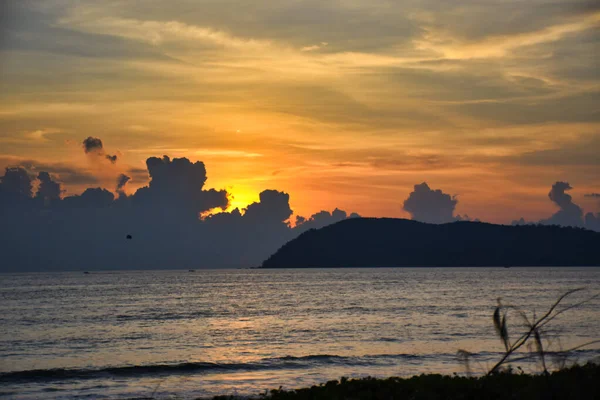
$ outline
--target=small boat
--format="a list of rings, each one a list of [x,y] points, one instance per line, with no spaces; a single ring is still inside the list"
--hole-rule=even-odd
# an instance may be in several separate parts
[[[87,271],[82,272],[85,274],[89,274],[89,272]]]
[[[195,270],[194,269],[190,269],[190,270],[187,271],[189,272],[195,272]]]

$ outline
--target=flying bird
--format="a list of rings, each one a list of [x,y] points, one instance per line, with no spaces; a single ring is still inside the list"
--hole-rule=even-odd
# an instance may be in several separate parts
[[[126,239],[132,239],[132,235],[128,234],[127,236],[126,234]]]

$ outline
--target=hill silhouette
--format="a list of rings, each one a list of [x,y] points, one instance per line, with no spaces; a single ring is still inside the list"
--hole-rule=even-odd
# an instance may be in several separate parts
[[[437,225],[402,219],[380,218],[356,218],[342,221],[317,230],[311,229],[286,244],[262,264],[262,268],[354,267],[463,266],[600,266],[600,233],[578,228],[534,225],[508,226],[477,222],[456,222]]]

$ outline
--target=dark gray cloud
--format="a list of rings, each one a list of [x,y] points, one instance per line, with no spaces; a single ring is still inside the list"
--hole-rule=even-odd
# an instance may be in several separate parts
[[[250,204],[245,211],[244,217],[256,223],[261,223],[274,221],[278,222],[287,221],[293,212],[289,205],[289,194],[277,191],[278,190],[265,190],[259,194],[260,202]]]
[[[117,179],[117,184],[116,189],[117,191],[121,191],[125,186],[129,180],[131,180],[132,179],[128,176],[124,174],[120,174],[118,178]]]
[[[150,179],[149,185],[137,191],[133,196],[133,200],[138,206],[161,207],[167,212],[173,215],[177,214],[185,218],[193,218],[199,214],[214,208],[227,208],[229,201],[226,190],[217,191],[213,189],[202,190],[207,179],[205,164],[199,161],[192,163],[186,158],[176,158],[172,160],[166,155],[161,158],[155,157],[149,158],[146,162]]]
[[[104,150],[102,140],[98,138],[90,136],[83,141],[82,145],[85,153],[88,154],[103,157],[109,161],[113,164],[115,164],[117,160],[117,155],[106,154]]]
[[[349,218],[358,218],[361,216],[355,212],[349,215],[344,211],[337,208],[331,212],[323,210],[310,216],[308,219],[301,216],[297,216],[295,230],[301,232],[311,229],[319,229],[323,227],[343,220]]]
[[[519,220],[512,221],[512,225],[520,225],[533,224],[537,223],[547,225],[558,225],[565,226],[584,227],[591,230],[600,231],[600,213],[595,214],[589,211],[584,217],[583,209],[572,201],[572,196],[566,192],[573,189],[568,182],[557,181],[552,187],[547,197],[560,208],[557,212],[547,219],[543,219],[537,222],[532,221],[528,221],[521,217]],[[583,195],[589,197],[600,197],[600,195],[595,193]]]
[[[592,230],[600,232],[600,213],[595,214],[591,212],[590,212],[585,215],[584,223],[586,228]]]
[[[527,221],[522,217],[521,218],[517,220],[513,220],[510,224],[514,226],[527,225],[532,223]]]
[[[93,137],[89,136],[91,137],[86,138],[82,143],[84,150],[85,154],[90,153],[103,151],[103,144],[101,140],[101,139]]]
[[[37,189],[36,197],[44,200],[45,201],[55,201],[60,200],[61,195],[63,191],[59,182],[54,181],[48,172],[43,171],[38,174],[37,178],[39,182],[38,191]]]
[[[0,205],[3,201],[12,203],[15,202],[20,202],[30,198],[32,195],[32,189],[33,187],[31,178],[25,169],[20,167],[7,167],[3,177],[0,177]]]
[[[207,177],[203,162],[190,162],[187,158],[151,157],[146,161],[150,183],[129,196],[122,190],[129,180],[129,175],[121,174],[115,183],[118,197],[103,187],[88,188],[80,195],[61,197],[62,191],[59,183],[46,171],[38,171],[37,178],[22,167],[8,168],[0,181],[0,223],[4,226],[12,226],[11,230],[0,230],[0,251],[3,255],[3,269],[20,270],[154,268],[202,268],[245,267],[258,265],[281,246],[310,226],[319,227],[346,218],[347,212],[336,209],[331,213],[325,212],[314,214],[305,227],[292,228],[288,220],[292,215],[288,194],[275,190],[266,190],[260,193],[258,202],[252,203],[244,211],[236,210],[200,217],[204,212],[224,209],[228,204],[228,194],[225,190],[205,189]],[[37,179],[38,190],[35,198],[31,193]],[[132,240],[124,239],[131,234]]]
[[[64,198],[62,202],[61,207],[67,210],[86,208],[96,209],[101,208],[109,208],[112,204],[114,200],[114,194],[107,190],[102,188],[88,188],[80,195],[75,195]]]
[[[0,157],[0,164],[5,165],[23,167],[30,175],[35,176],[42,172],[47,172],[55,176],[56,180],[63,184],[70,185],[97,185],[99,182],[98,178],[92,173],[84,169],[75,168],[71,165],[63,163],[51,163],[30,159],[4,158]]]
[[[553,186],[548,195],[551,201],[555,203],[561,209],[548,219],[539,222],[543,224],[553,224],[565,226],[583,226],[583,211],[577,204],[573,203],[571,196],[566,192],[573,188],[566,182],[557,181]]]
[[[600,232],[600,212],[595,213],[591,212],[587,212],[584,217],[584,223],[586,228]],[[590,193],[583,195],[586,197],[600,199],[600,193]]]
[[[439,190],[432,190],[425,181],[414,186],[414,190],[404,202],[403,209],[411,214],[412,219],[424,222],[437,224],[451,222],[457,220],[453,214],[458,200],[454,197]]]

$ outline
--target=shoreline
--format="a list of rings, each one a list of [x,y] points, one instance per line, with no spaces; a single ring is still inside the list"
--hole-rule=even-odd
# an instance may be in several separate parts
[[[600,364],[590,361],[583,365],[576,365],[552,372],[546,375],[542,373],[536,374],[523,373],[520,369],[509,369],[491,375],[474,377],[461,375],[421,374],[406,378],[397,377],[381,378],[342,378],[309,387],[293,389],[267,389],[259,395],[254,396],[222,395],[195,398],[194,400],[324,400],[364,400],[437,399],[500,399],[600,399]],[[154,397],[128,399],[130,400],[158,400]]]

